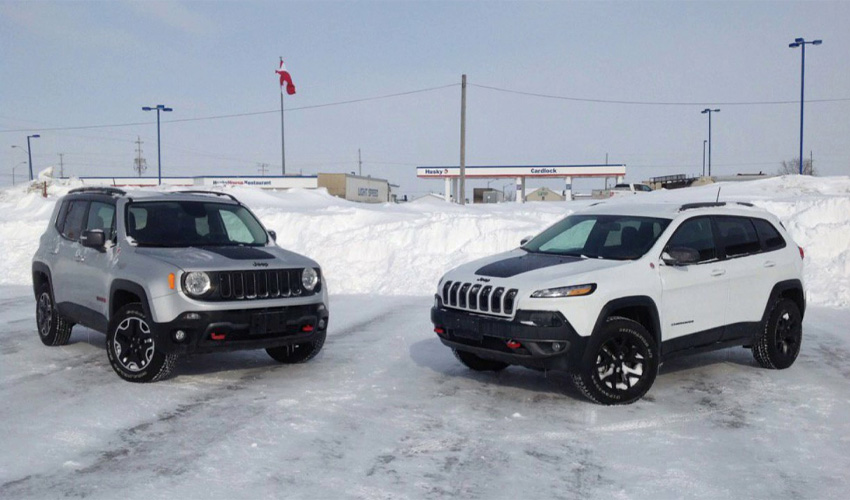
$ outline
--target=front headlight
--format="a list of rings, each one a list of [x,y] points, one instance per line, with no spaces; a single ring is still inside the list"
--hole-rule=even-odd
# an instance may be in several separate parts
[[[305,268],[302,273],[302,285],[305,290],[310,291],[314,290],[319,281],[319,276],[315,269],[311,268]]]
[[[547,289],[535,291],[531,296],[533,298],[557,298],[579,296],[590,295],[596,290],[596,284],[582,284],[584,285],[579,285]]]
[[[203,295],[209,291],[211,287],[211,281],[209,275],[204,272],[189,272],[184,276],[183,281],[184,289],[188,295],[197,296]]]

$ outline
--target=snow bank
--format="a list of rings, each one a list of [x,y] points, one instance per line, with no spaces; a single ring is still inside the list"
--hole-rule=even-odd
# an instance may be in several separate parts
[[[323,267],[331,293],[369,293],[381,295],[431,295],[442,272],[460,263],[516,247],[522,237],[532,234],[591,202],[506,204],[461,207],[450,204],[365,205],[334,198],[323,191],[295,190],[284,192],[272,192],[246,188],[234,188],[229,191],[252,208],[267,226],[277,232],[279,245],[315,258]],[[690,189],[659,192],[612,201],[618,203],[631,203],[640,199],[676,202],[713,201],[720,185],[722,200],[750,201],[776,214],[806,252],[805,278],[811,303],[832,306],[850,306],[850,177],[806,178],[792,176],[765,180],[723,184]],[[30,261],[57,198],[72,186],[53,186],[46,200],[37,194],[27,194],[21,187],[0,191],[0,247],[5,258],[0,263],[0,284],[27,284],[30,280]]]

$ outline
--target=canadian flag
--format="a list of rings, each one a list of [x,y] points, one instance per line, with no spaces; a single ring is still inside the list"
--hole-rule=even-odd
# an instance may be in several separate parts
[[[289,73],[286,69],[283,59],[281,57],[279,69],[275,71],[279,75],[281,90],[282,92],[285,88],[287,94],[292,95],[296,94],[296,89],[291,77]]]

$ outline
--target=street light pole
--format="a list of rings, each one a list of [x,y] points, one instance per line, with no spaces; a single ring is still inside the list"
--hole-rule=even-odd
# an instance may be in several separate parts
[[[706,173],[705,169],[706,165],[706,148],[707,140],[703,140],[703,147],[702,168],[702,176],[705,177],[705,173]]]
[[[805,41],[803,38],[796,38],[794,42],[788,45],[791,49],[800,46],[802,50],[801,55],[801,85],[800,114],[800,139],[799,168],[800,175],[803,175],[804,171],[803,164],[803,139],[804,117],[804,89],[805,67],[805,44],[818,45],[822,44],[822,40]]]
[[[713,109],[707,108],[700,112],[703,114],[708,114],[709,121],[708,136],[708,176],[711,177],[711,158],[712,136],[711,117],[712,113],[720,112],[720,109]]]
[[[17,165],[13,166],[12,173],[12,185],[14,186],[16,183],[16,173],[15,173],[17,168],[28,163],[27,161],[22,161],[17,164]]]
[[[29,167],[29,178],[31,182],[34,178],[33,173],[32,163],[31,146],[30,142],[31,138],[39,138],[40,136],[39,134],[27,135],[27,148]]]
[[[157,113],[157,132],[158,176],[158,185],[161,185],[162,174],[161,167],[161,152],[160,129],[160,112],[169,112],[173,111],[173,109],[160,104],[155,107],[142,107],[143,111],[150,111],[155,110]]]

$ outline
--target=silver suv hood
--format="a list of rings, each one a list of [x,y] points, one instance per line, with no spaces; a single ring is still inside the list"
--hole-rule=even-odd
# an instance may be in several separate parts
[[[318,267],[315,261],[296,253],[281,248],[277,246],[252,247],[242,246],[217,246],[215,247],[182,247],[178,248],[164,247],[138,247],[134,249],[135,253],[166,262],[187,271],[196,270],[240,270],[269,268],[273,269],[307,267]]]

